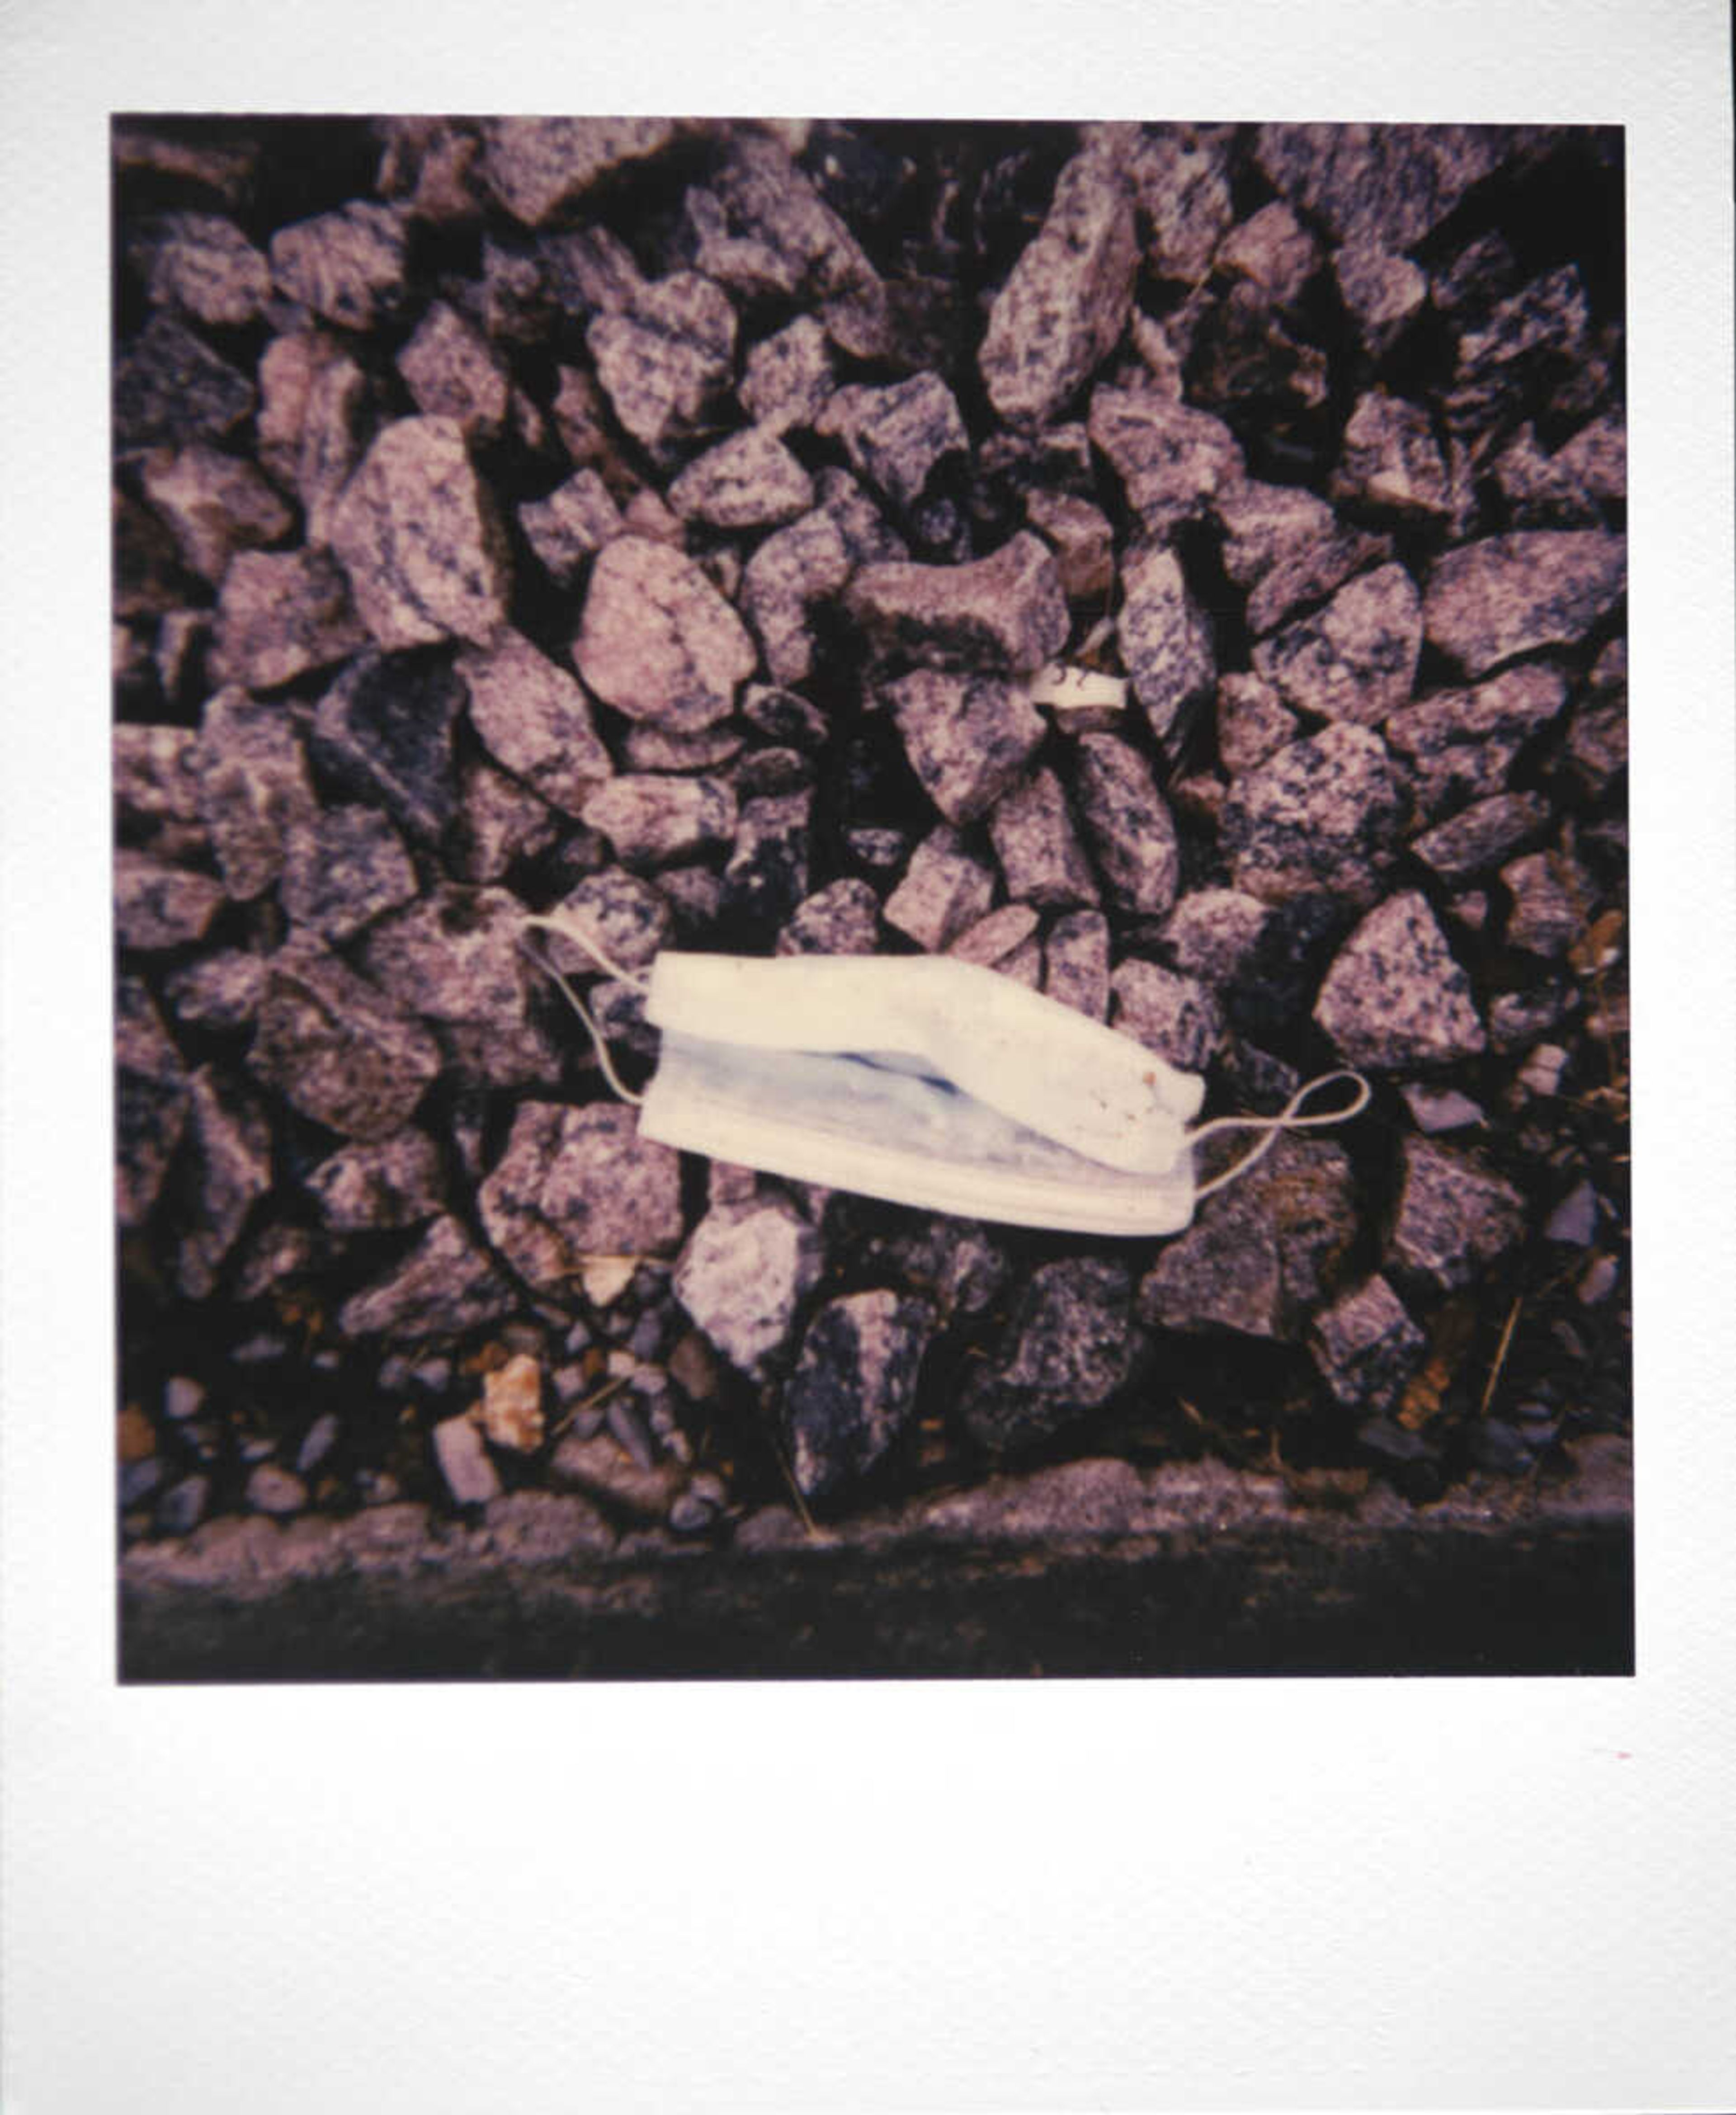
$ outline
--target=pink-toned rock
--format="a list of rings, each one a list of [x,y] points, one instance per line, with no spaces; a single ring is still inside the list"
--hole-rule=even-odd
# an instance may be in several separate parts
[[[1215,262],[1220,270],[1250,283],[1280,305],[1294,303],[1320,264],[1319,243],[1284,202],[1273,200],[1232,229],[1219,245]]]
[[[1097,603],[1107,598],[1115,580],[1114,532],[1107,518],[1100,507],[1075,494],[1033,489],[1025,496],[1027,519],[1054,548],[1062,587],[1070,601]]]
[[[1422,605],[1427,639],[1473,677],[1517,654],[1580,640],[1626,591],[1626,543],[1624,535],[1598,530],[1537,531],[1489,539],[1444,554],[1431,570]]]
[[[1044,993],[1097,1021],[1106,1018],[1111,993],[1108,921],[1099,911],[1083,910],[1056,918],[1044,943]]]
[[[528,1100],[519,1108],[506,1152],[478,1193],[483,1222],[491,1241],[522,1277],[544,1292],[571,1291],[589,1255],[668,1253],[682,1236],[679,1157],[671,1149],[640,1138],[634,1109],[612,1103],[577,1108]]]
[[[816,433],[843,439],[854,470],[898,507],[907,510],[916,506],[933,466],[944,457],[964,452],[969,443],[955,397],[937,374],[925,372],[888,386],[851,385],[832,391],[813,422]]]
[[[1125,664],[1154,735],[1161,741],[1179,732],[1190,708],[1211,694],[1216,677],[1210,624],[1190,591],[1178,559],[1170,549],[1149,544],[1133,553],[1123,567],[1124,599],[1119,631]]]
[[[1219,755],[1225,771],[1233,778],[1262,764],[1296,735],[1299,723],[1271,685],[1253,673],[1234,672],[1221,678],[1217,692],[1217,738]]]
[[[519,522],[534,555],[558,586],[570,588],[575,585],[589,559],[611,539],[624,532],[621,515],[598,474],[593,469],[581,470],[542,501],[524,502],[518,510]]]
[[[611,775],[611,761],[593,726],[589,706],[579,681],[517,631],[506,630],[488,647],[472,647],[460,654],[456,665],[468,691],[470,721],[492,755],[544,800],[568,814],[579,815],[588,798]]]
[[[1341,528],[1325,501],[1300,488],[1276,485],[1253,479],[1234,479],[1223,487],[1213,502],[1213,510],[1224,528],[1223,566],[1230,580],[1248,590],[1248,622],[1257,635],[1271,631],[1293,608],[1330,593],[1359,567],[1390,553],[1390,539]]]
[[[690,463],[669,488],[669,503],[678,516],[725,529],[763,527],[786,522],[809,510],[814,496],[812,481],[799,461],[773,433],[752,427],[710,449]]]
[[[1318,718],[1375,726],[1408,700],[1422,642],[1422,608],[1414,584],[1404,567],[1394,563],[1349,581],[1322,610],[1256,646],[1253,657],[1256,672],[1276,688],[1286,703]]]
[[[716,284],[699,274],[686,271],[637,288],[627,309],[595,316],[585,338],[597,374],[622,426],[651,453],[662,458],[699,426],[731,381],[736,322],[727,297]]]
[[[1313,738],[1287,743],[1258,766],[1238,776],[1222,808],[1221,835],[1237,888],[1274,905],[1322,889],[1365,905],[1372,903],[1394,860],[1408,805],[1403,780],[1379,736],[1369,729],[1338,723]]]
[[[485,646],[506,622],[511,567],[504,534],[466,453],[461,427],[449,418],[419,417],[399,420],[380,433],[332,511],[332,544],[350,578],[356,606],[375,640],[387,649],[409,647],[455,636]]]
[[[989,831],[1010,896],[1015,902],[1058,908],[1094,906],[1097,901],[1097,883],[1079,842],[1063,789],[1054,772],[1042,768],[1003,796],[990,816]]]
[[[436,1219],[410,1255],[347,1301],[339,1312],[338,1328],[346,1337],[392,1336],[400,1340],[444,1342],[511,1313],[520,1297],[493,1263],[455,1218],[444,1215]],[[469,1430],[480,1455],[481,1442],[467,1417],[449,1421]]]
[[[1368,915],[1341,948],[1321,988],[1313,1017],[1349,1064],[1397,1069],[1444,1063],[1481,1054],[1487,1041],[1466,976],[1454,958],[1424,897],[1414,891],[1392,897]]]
[[[386,1137],[401,1128],[440,1068],[439,1048],[423,1025],[311,938],[297,937],[271,957],[249,1064],[256,1075],[305,1115],[349,1137],[364,1140]]]
[[[1345,428],[1340,464],[1331,479],[1332,493],[1340,499],[1355,498],[1388,513],[1425,521],[1449,518],[1454,502],[1445,466],[1427,411],[1420,406],[1376,389],[1361,396]]]
[[[484,127],[483,173],[488,186],[512,216],[527,226],[539,227],[559,218],[576,204],[602,176],[622,164],[655,156],[673,140],[677,128],[668,118],[516,117],[492,119]]]
[[[866,566],[851,580],[846,599],[853,615],[877,640],[928,663],[964,660],[1022,672],[1036,669],[1056,652],[1066,637],[1070,622],[1054,560],[1039,538],[1023,531],[989,557],[947,567],[895,561]]]
[[[1045,736],[1047,725],[1021,690],[1000,680],[920,669],[886,688],[884,695],[891,703],[910,764],[933,802],[949,822],[962,827],[985,814],[1021,772]]]
[[[367,642],[368,633],[356,615],[345,572],[329,552],[309,548],[286,553],[241,552],[229,564],[219,599],[212,672],[218,682],[234,682],[255,691],[275,689],[305,673],[341,660]]]
[[[213,585],[219,584],[235,552],[270,544],[289,532],[294,518],[278,497],[250,464],[197,443],[179,452],[158,451],[146,458],[141,468],[142,489],[154,512],[168,525],[188,566]]]
[[[255,1099],[207,1065],[194,1074],[190,1082],[188,1165],[197,1203],[192,1224],[178,1246],[175,1271],[181,1290],[190,1300],[207,1299],[217,1287],[218,1273],[254,1203],[271,1189],[272,1153],[270,1126]]]
[[[994,877],[988,869],[964,850],[955,833],[944,824],[929,833],[913,852],[905,874],[883,906],[886,922],[932,952],[939,951],[988,911],[994,892]]]
[[[735,795],[726,782],[714,777],[630,773],[613,778],[593,791],[581,812],[585,824],[608,838],[617,858],[630,869],[671,865],[716,850],[729,843],[735,833],[738,810]]]
[[[143,851],[124,849],[116,852],[113,871],[115,932],[117,943],[125,948],[149,952],[184,946],[201,938],[225,900],[222,885],[210,876],[178,867]]]
[[[229,895],[242,902],[258,897],[274,883],[282,871],[291,836],[311,830],[318,809],[300,734],[291,714],[282,706],[256,701],[239,687],[229,686],[214,694],[205,706],[198,749],[200,810]]]
[[[1179,856],[1174,823],[1157,788],[1150,765],[1137,750],[1114,736],[1099,733],[1083,735],[1078,745],[1074,801],[1099,866],[1118,906],[1138,916],[1161,916],[1175,901],[1179,872]]]
[[[823,328],[813,317],[803,316],[749,351],[737,395],[746,413],[758,424],[776,432],[809,425],[833,388],[832,371]]]
[[[1111,351],[1126,322],[1137,259],[1132,197],[1128,180],[1114,154],[1087,149],[1061,170],[1043,227],[1021,255],[994,301],[979,353],[980,367],[991,401],[1001,419],[1035,426],[1050,419]]]
[[[1088,429],[1092,444],[1106,456],[1122,480],[1129,504],[1153,535],[1166,536],[1180,522],[1201,516],[1216,494],[1241,479],[1243,453],[1230,429],[1221,420],[1150,391],[1131,392],[1100,385],[1091,398]]]
[[[392,208],[359,201],[281,229],[272,238],[270,250],[272,275],[283,292],[328,320],[355,330],[368,330],[389,317],[404,294],[405,222],[400,213]]]
[[[776,684],[800,684],[811,672],[815,643],[808,617],[811,607],[840,594],[850,578],[853,562],[845,537],[832,512],[822,507],[804,516],[763,539],[744,569],[740,601],[763,649],[767,668]]]
[[[421,413],[452,419],[467,441],[497,438],[503,428],[507,415],[510,383],[506,370],[478,332],[445,301],[433,304],[397,359],[397,366]]]
[[[149,295],[153,305],[171,305],[205,323],[223,328],[240,328],[252,321],[269,299],[272,278],[265,256],[244,237],[234,222],[218,215],[195,213],[167,213],[149,229],[140,246],[139,260],[144,267]]]
[[[1113,1006],[1110,1023],[1179,1069],[1193,1072],[1203,1072],[1224,1031],[1219,1006],[1207,987],[1197,979],[1179,975],[1152,962],[1131,957],[1116,969],[1112,978]]]
[[[695,564],[678,551],[644,537],[629,535],[607,544],[594,562],[574,657],[581,677],[598,696],[633,719],[652,722],[677,732],[694,732],[731,714],[737,686],[753,672],[758,656],[741,622]]]

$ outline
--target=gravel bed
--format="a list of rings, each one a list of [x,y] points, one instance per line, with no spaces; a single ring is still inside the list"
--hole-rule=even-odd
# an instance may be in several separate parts
[[[1083,1461],[1245,1479],[1301,1513],[1521,1503],[1630,1430],[1624,318],[1620,134],[1585,128],[125,117],[115,122],[113,485],[120,1539],[136,1560],[373,1514],[470,1534],[541,1495],[580,1557],[730,1564],[768,1520],[824,1538]],[[1168,1240],[1086,1238],[952,1220],[697,1159],[642,1140],[559,995],[519,946],[522,918],[566,907],[636,974],[665,946],[753,955],[954,953],[1048,993],[1207,1079],[1205,1114],[1273,1111],[1315,1073],[1355,1066],[1374,1098],[1343,1130],[1289,1137]],[[635,1087],[657,1057],[635,987],[555,943]],[[1051,661],[1120,680],[1121,702],[1075,703],[1034,679]]]

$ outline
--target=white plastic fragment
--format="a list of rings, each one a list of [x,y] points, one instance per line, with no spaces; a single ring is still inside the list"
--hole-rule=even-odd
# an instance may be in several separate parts
[[[1027,693],[1033,704],[1049,706],[1060,712],[1106,709],[1117,711],[1125,708],[1128,690],[1127,680],[1103,672],[1052,662],[1040,670],[1027,686]]]

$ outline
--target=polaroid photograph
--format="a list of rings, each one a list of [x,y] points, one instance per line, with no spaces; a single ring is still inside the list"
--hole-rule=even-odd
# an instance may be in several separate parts
[[[6,688],[0,1432],[0,2103],[25,2115],[621,2111],[1708,2108],[1733,2105],[1729,1559],[1735,870],[1729,22],[1703,0],[1495,5],[790,8],[305,7],[252,18],[181,0],[110,17],[74,2],[0,25]]]

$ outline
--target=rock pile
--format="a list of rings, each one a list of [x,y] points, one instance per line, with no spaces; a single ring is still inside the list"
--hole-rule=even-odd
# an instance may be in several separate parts
[[[1628,1392],[1622,196],[1619,135],[1565,127],[869,125],[419,119],[131,122],[117,127],[113,515],[121,1501],[126,1536],[183,1535],[218,1512],[478,1507],[527,1486],[576,1493],[601,1534],[719,1536],[767,1504],[839,1511],[1065,1455],[1220,1458],[1292,1475],[1299,1498],[1378,1475],[1423,1503],[1466,1477],[1545,1474],[1577,1434],[1626,1425]],[[1208,1113],[1276,1108],[1304,1076],[1341,1063],[1370,1075],[1374,1108],[1344,1134],[1287,1140],[1169,1241],[1111,1242],[974,1227],[689,1160],[644,1140],[516,937],[521,915],[566,906],[634,973],[665,945],[751,953],[952,952],[1046,991],[1208,1078]],[[630,1079],[655,1055],[635,986],[559,946]],[[1054,658],[1115,677],[1122,705],[1034,703],[1032,677]]]

